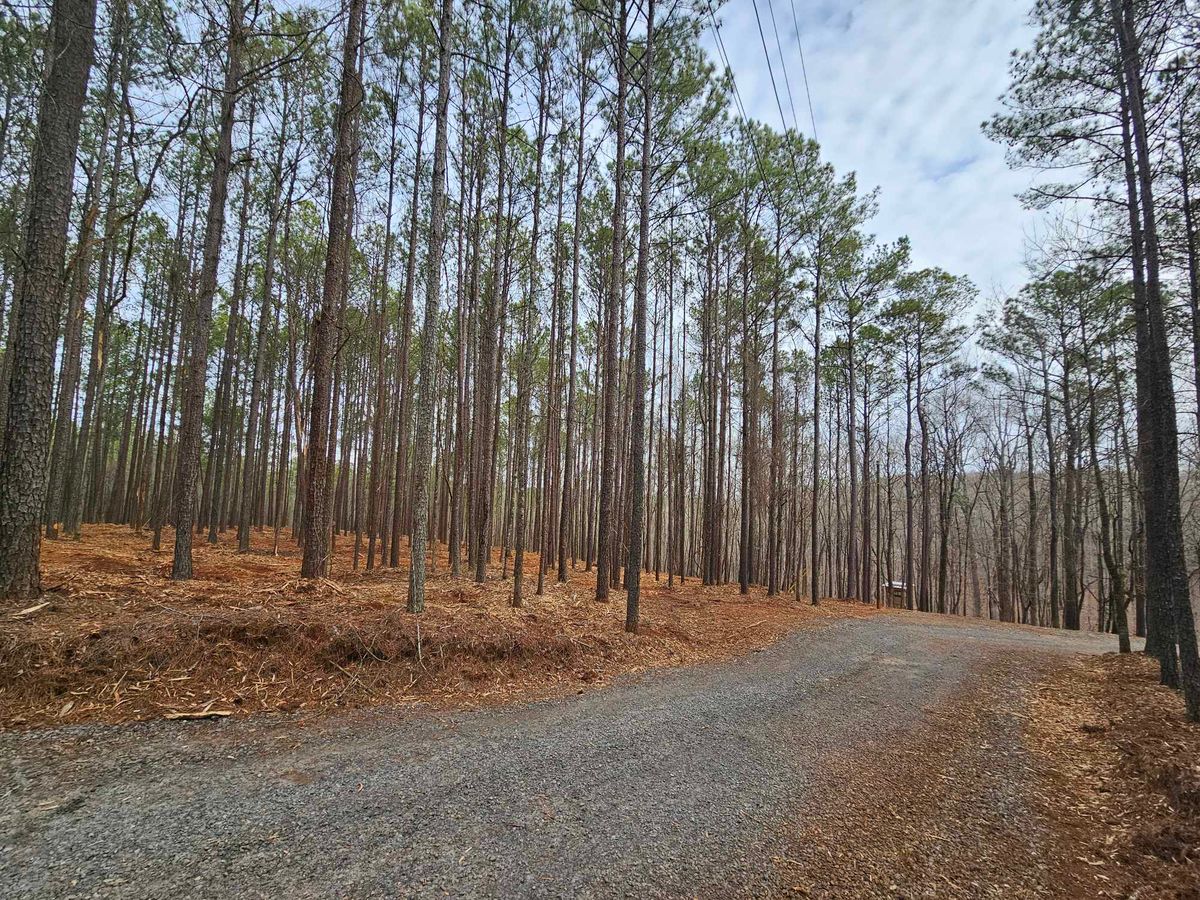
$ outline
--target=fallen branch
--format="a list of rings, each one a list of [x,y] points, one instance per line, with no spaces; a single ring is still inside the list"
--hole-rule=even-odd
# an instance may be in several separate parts
[[[216,709],[212,708],[216,702],[215,698],[209,701],[205,706],[197,710],[186,711],[182,710],[172,710],[165,714],[164,718],[171,720],[193,720],[226,717],[232,715],[232,710]]]

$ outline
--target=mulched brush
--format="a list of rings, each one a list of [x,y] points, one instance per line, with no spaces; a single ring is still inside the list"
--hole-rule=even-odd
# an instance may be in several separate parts
[[[1186,722],[1182,696],[1158,683],[1158,662],[1141,654],[1110,654],[1079,660],[1043,684],[1032,701],[1033,714],[1027,738],[1045,782],[1042,806],[1090,852],[1082,861],[1097,878],[1093,896],[1137,897],[1141,900],[1200,897],[1200,726]]]
[[[510,606],[512,583],[496,558],[486,583],[449,576],[445,547],[436,548],[424,615],[406,613],[407,569],[353,570],[353,538],[338,539],[330,578],[307,581],[299,579],[300,551],[282,534],[277,555],[271,533],[255,534],[250,553],[238,554],[232,531],[215,545],[196,541],[194,580],[170,581],[170,550],[151,551],[149,536],[118,526],[88,526],[80,541],[61,540],[43,543],[44,598],[35,605],[0,612],[0,727],[167,718],[219,718],[253,711],[329,709],[419,700],[441,704],[481,704],[568,693],[628,672],[730,656],[765,645],[804,623],[875,613],[861,604],[831,602],[817,608],[782,597],[768,599],[760,588],[741,598],[735,585],[705,587],[693,581],[668,591],[665,578],[644,577],[642,632],[635,636],[625,633],[623,594],[601,604],[592,600],[593,574],[575,570],[566,585],[547,575],[545,595],[533,596],[539,557],[527,553],[527,600],[520,610]],[[168,531],[162,547],[173,546]]]

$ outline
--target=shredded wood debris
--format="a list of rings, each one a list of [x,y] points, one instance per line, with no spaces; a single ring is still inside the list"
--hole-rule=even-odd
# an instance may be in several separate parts
[[[1019,798],[1026,772],[1018,751],[1020,699],[1010,687],[1024,668],[1040,665],[1036,655],[1018,651],[1009,659],[979,667],[956,696],[931,698],[911,727],[872,735],[860,745],[851,746],[823,766],[815,796],[805,803],[806,813],[787,826],[788,854],[771,861],[783,895],[826,898],[928,897],[949,898],[1064,897],[1050,889],[1051,859],[1038,851],[1046,843],[1042,830],[1024,814]]]
[[[547,573],[545,595],[535,596],[538,556],[528,553],[524,608],[511,607],[512,578],[502,578],[498,555],[486,583],[449,575],[445,547],[436,548],[423,616],[406,613],[408,569],[352,570],[353,537],[338,537],[330,577],[309,582],[298,578],[300,554],[285,532],[274,555],[272,534],[255,534],[250,553],[238,554],[233,531],[211,546],[197,535],[194,553],[195,578],[185,583],[169,580],[173,534],[164,532],[162,551],[150,550],[150,536],[119,526],[86,526],[81,540],[43,541],[44,603],[0,618],[0,726],[23,728],[49,724],[191,718],[276,710],[306,711],[414,701],[478,705],[569,693],[625,673],[731,656],[771,643],[793,628],[834,618],[875,614],[871,606],[830,601],[816,607],[756,590],[741,598],[735,585],[705,587],[692,580],[668,590],[665,577],[643,576],[641,633],[624,633],[624,593],[615,590],[608,604],[593,601],[594,574],[577,568],[563,585]]]
[[[814,814],[789,825],[789,854],[771,860],[783,895],[834,898],[904,897],[1195,900],[1200,897],[1200,727],[1186,722],[1181,696],[1157,683],[1157,663],[1143,656],[1110,654],[1047,666],[1046,659],[1020,652],[998,667],[980,671],[967,691],[928,709],[916,728],[849,751],[821,774],[828,784]],[[1046,674],[1029,683],[1023,675],[1041,668]]]
[[[1200,725],[1186,722],[1184,702],[1178,693],[1158,683],[1158,662],[1141,654],[1084,658],[1042,683],[1031,698],[1032,717],[1026,740],[1039,762],[1045,788],[1037,798],[1040,805],[1079,851],[1077,857],[1095,877],[1093,896],[1161,900],[1200,897]]]

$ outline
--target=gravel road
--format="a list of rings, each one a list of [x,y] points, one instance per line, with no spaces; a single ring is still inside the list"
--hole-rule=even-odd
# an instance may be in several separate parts
[[[727,663],[653,673],[567,699],[470,712],[388,709],[301,721],[278,717],[0,734],[0,897],[30,897],[598,897],[757,896],[780,889],[774,861],[786,852],[786,825],[851,785],[829,785],[822,761],[901,738],[998,661],[1028,657],[1020,676],[1031,679],[1065,654],[1115,650],[1115,639],[905,615],[886,615],[802,629],[767,649]]]

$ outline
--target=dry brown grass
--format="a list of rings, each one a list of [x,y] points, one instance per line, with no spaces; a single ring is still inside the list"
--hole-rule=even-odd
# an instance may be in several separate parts
[[[194,555],[196,577],[188,583],[169,580],[172,534],[165,533],[162,552],[151,551],[149,536],[115,526],[86,527],[81,541],[43,542],[44,606],[23,614],[19,607],[0,608],[0,727],[30,727],[54,723],[109,722],[176,716],[237,714],[264,710],[311,710],[411,701],[478,704],[567,693],[623,673],[731,656],[774,641],[792,628],[837,617],[874,613],[858,604],[831,602],[816,608],[756,591],[740,598],[735,585],[706,588],[692,581],[668,591],[665,580],[643,579],[642,630],[637,636],[624,633],[624,596],[616,591],[608,604],[592,600],[593,574],[576,571],[564,586],[547,577],[545,595],[534,596],[538,559],[527,555],[525,608],[511,607],[511,579],[501,579],[497,560],[485,585],[448,575],[445,548],[438,548],[423,616],[406,613],[407,568],[352,571],[352,537],[338,539],[331,578],[309,583],[298,579],[299,553],[285,538],[278,556],[271,552],[271,535],[256,535],[250,554],[238,554],[232,532],[213,547],[198,538]]]

